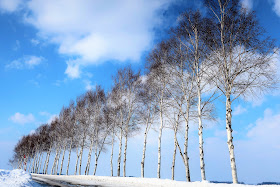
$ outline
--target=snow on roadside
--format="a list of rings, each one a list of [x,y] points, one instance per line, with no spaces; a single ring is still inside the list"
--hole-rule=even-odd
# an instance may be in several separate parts
[[[25,186],[27,187],[32,186],[30,183],[32,179],[31,180],[31,175],[23,170],[18,169],[12,170],[4,170],[0,169],[0,187],[18,187]]]

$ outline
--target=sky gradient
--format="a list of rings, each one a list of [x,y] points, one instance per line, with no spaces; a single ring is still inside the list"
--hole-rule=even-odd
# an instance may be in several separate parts
[[[166,30],[175,25],[178,15],[187,8],[199,8],[202,12],[206,11],[201,2],[193,0],[110,0],[106,1],[98,0],[94,1],[88,0],[0,0],[0,83],[1,87],[0,98],[0,169],[9,169],[8,160],[12,155],[13,148],[21,136],[31,133],[41,124],[48,122],[59,113],[63,105],[68,105],[70,100],[99,84],[108,92],[112,84],[111,78],[119,68],[129,64],[136,70],[144,68],[145,58],[147,54],[157,42],[166,36]],[[239,181],[249,183],[256,183],[265,181],[280,182],[280,90],[245,101],[241,99],[233,104],[233,117],[234,141]],[[214,124],[207,124],[205,131],[205,150],[206,176],[208,180],[225,181],[231,181],[230,165],[226,141],[224,106],[217,103],[217,110],[218,122]],[[259,22],[265,29],[268,35],[277,40],[277,45],[280,45],[280,0],[243,0],[242,5],[256,12]],[[132,176],[140,176],[140,165],[143,134],[139,134],[129,141],[127,173]],[[199,157],[197,127],[193,123],[190,134],[190,171],[192,180],[200,180]],[[164,129],[163,136],[163,178],[171,178],[171,162],[173,148],[171,130]],[[147,166],[151,165],[151,170],[146,172],[148,177],[156,177],[157,143],[157,133],[152,131],[148,138]],[[105,163],[104,168],[97,171],[97,175],[110,175],[109,155],[105,153],[100,161]],[[175,176],[175,180],[184,180],[184,167],[178,155]]]

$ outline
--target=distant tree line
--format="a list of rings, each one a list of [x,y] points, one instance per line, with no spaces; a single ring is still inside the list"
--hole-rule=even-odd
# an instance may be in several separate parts
[[[185,166],[186,180],[191,182],[189,166],[188,146],[190,121],[198,126],[201,179],[206,181],[203,142],[203,129],[205,125],[205,120],[215,120],[215,105],[213,101],[219,98],[225,105],[227,141],[233,182],[238,184],[232,132],[232,103],[240,97],[244,98],[261,94],[268,90],[273,89],[277,83],[276,70],[274,58],[278,51],[275,45],[275,41],[264,35],[264,29],[259,25],[255,12],[244,9],[238,0],[205,0],[204,5],[208,8],[205,16],[198,11],[189,10],[180,15],[176,27],[170,29],[168,37],[156,45],[147,56],[144,75],[132,70],[130,66],[121,69],[114,75],[112,88],[106,93],[100,85],[79,96],[67,106],[62,108],[58,117],[49,124],[44,124],[37,128],[35,133],[24,136],[20,139],[14,150],[14,157],[9,161],[16,167],[25,169],[30,172],[47,174],[51,167],[51,174],[61,174],[65,172],[68,176],[71,154],[76,154],[76,160],[71,161],[75,166],[75,175],[80,174],[90,175],[92,152],[94,157],[94,176],[97,170],[99,157],[106,147],[111,146],[111,176],[114,176],[113,167],[114,145],[117,140],[119,148],[117,155],[117,176],[121,176],[121,160],[123,177],[127,176],[126,168],[128,140],[139,132],[143,127],[144,137],[141,165],[141,176],[144,177],[147,140],[148,133],[152,127],[158,132],[158,160],[157,177],[161,178],[161,150],[162,132],[164,128],[171,128],[174,132],[174,146],[172,168],[172,179],[174,179],[175,165],[177,150]],[[182,146],[179,142],[177,136],[179,130],[184,132],[184,142]],[[82,163],[84,149],[89,149],[87,163]],[[69,152],[66,171],[63,171],[66,150]],[[51,154],[54,154],[54,163],[49,162]],[[81,170],[82,164],[86,165],[85,171]]]

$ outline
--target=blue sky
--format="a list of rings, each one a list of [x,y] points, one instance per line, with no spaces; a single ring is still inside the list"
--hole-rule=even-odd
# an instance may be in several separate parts
[[[199,1],[191,0],[140,0],[98,1],[82,0],[78,1],[70,0],[51,0],[47,1],[33,0],[0,0],[0,84],[1,88],[0,97],[0,149],[2,153],[0,157],[0,169],[8,169],[7,161],[12,155],[12,149],[20,137],[30,133],[41,124],[49,121],[58,114],[62,106],[67,104],[72,99],[98,84],[109,90],[111,85],[111,76],[120,68],[130,63],[134,69],[139,69],[144,67],[145,56],[157,41],[165,36],[164,32],[171,26],[175,25],[177,16],[186,8],[195,7],[205,11]],[[240,181],[252,183],[267,181],[275,181],[280,182],[280,135],[280,92],[276,91],[257,98],[251,98],[247,101],[240,99],[233,106],[233,119],[234,139],[236,150],[237,167]],[[218,124],[209,124],[205,131],[205,142],[206,176],[208,180],[231,181],[230,167],[226,143],[224,109],[222,105],[218,103]],[[242,0],[243,6],[256,11],[260,23],[271,37],[276,39],[279,46],[280,42],[280,0]],[[128,175],[140,176],[140,159],[141,150],[133,150],[137,147],[142,147],[142,135],[140,134],[131,141],[128,154]],[[198,142],[196,127],[194,126],[191,131],[190,150],[191,174],[193,180],[200,180]],[[173,144],[163,143],[163,161],[167,161],[163,166],[163,178],[170,178],[171,173],[170,168]],[[184,169],[178,160],[176,180],[184,180]],[[151,158],[147,162],[153,165],[157,158],[152,148],[158,146],[155,142],[150,145]],[[172,142],[168,135],[169,131],[165,130],[164,142]],[[148,171],[147,176],[156,177],[156,165],[154,170]],[[107,173],[100,170],[99,175],[109,175],[109,168]],[[153,132],[150,138],[153,143],[152,137],[157,135]]]

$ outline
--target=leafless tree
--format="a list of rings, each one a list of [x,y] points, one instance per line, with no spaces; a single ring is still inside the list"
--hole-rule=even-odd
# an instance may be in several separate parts
[[[205,72],[211,64],[207,63],[209,61],[205,60],[205,59],[209,51],[207,46],[204,41],[206,33],[205,31],[207,27],[207,19],[202,17],[199,11],[194,12],[192,11],[188,11],[181,14],[179,23],[177,27],[172,30],[176,41],[174,46],[176,50],[175,52],[175,56],[180,56],[174,62],[181,61],[182,52],[187,54],[182,55],[186,57],[183,61],[190,70],[189,73],[194,79],[195,83],[196,99],[199,136],[200,167],[201,169],[201,179],[206,181],[205,168],[204,156],[203,143],[203,126],[202,120],[204,116],[212,117],[211,113],[213,110],[213,106],[212,102],[216,99],[216,90],[211,87],[208,83],[210,78]],[[210,114],[208,109],[212,109],[211,110]]]
[[[168,96],[167,88],[169,79],[169,70],[166,66],[170,60],[171,56],[170,55],[170,51],[171,45],[167,42],[163,41],[155,47],[151,52],[148,57],[146,66],[148,70],[148,74],[147,83],[148,84],[154,89],[150,90],[152,91],[153,97],[156,101],[159,112],[160,128],[159,126],[158,148],[158,160],[157,177],[160,178],[161,176],[161,147],[162,131],[164,127],[164,110],[165,112],[167,106],[166,103],[166,99]]]
[[[230,160],[232,172],[233,183],[238,183],[232,132],[232,112],[231,105],[238,97],[251,97],[254,95],[258,95],[270,89],[275,87],[276,81],[276,70],[274,62],[275,55],[277,51],[275,47],[274,41],[264,35],[264,30],[259,24],[254,12],[242,8],[239,0],[206,0],[205,3],[211,13],[213,22],[209,21],[209,25],[207,31],[207,36],[205,40],[211,50],[208,60],[211,62],[212,66],[209,70],[209,74],[213,76],[213,82],[225,98],[226,112],[226,118],[227,142],[230,156]]]
[[[139,79],[140,72],[135,73],[130,66],[124,68],[119,70],[113,79],[114,81],[114,86],[112,90],[112,103],[115,108],[119,111],[119,125],[120,138],[119,136],[120,141],[120,145],[118,161],[118,177],[120,174],[120,167],[122,144],[122,137],[123,135],[125,140],[124,150],[123,157],[124,155],[123,164],[123,176],[126,176],[126,170],[127,148],[128,138],[131,134],[131,131],[135,130],[135,125],[134,120],[136,119],[137,99],[137,94],[139,86],[141,82]]]
[[[86,143],[87,133],[87,129],[89,128],[90,122],[88,121],[88,117],[86,111],[86,96],[84,95],[80,95],[82,96],[77,97],[75,112],[77,127],[77,136],[75,137],[76,139],[76,144],[77,158],[75,174],[76,174],[77,170],[77,167],[78,159],[80,159],[79,162],[79,175],[81,175],[82,159],[84,148]],[[78,149],[80,146],[80,152],[79,149]]]
[[[144,170],[146,153],[147,141],[148,134],[150,130],[158,111],[157,104],[154,98],[153,99],[152,89],[148,83],[146,81],[147,76],[143,76],[142,78],[142,82],[140,90],[138,93],[139,103],[140,103],[138,113],[139,119],[138,123],[145,125],[144,137],[143,150],[142,158],[141,163],[141,177],[144,177]]]

